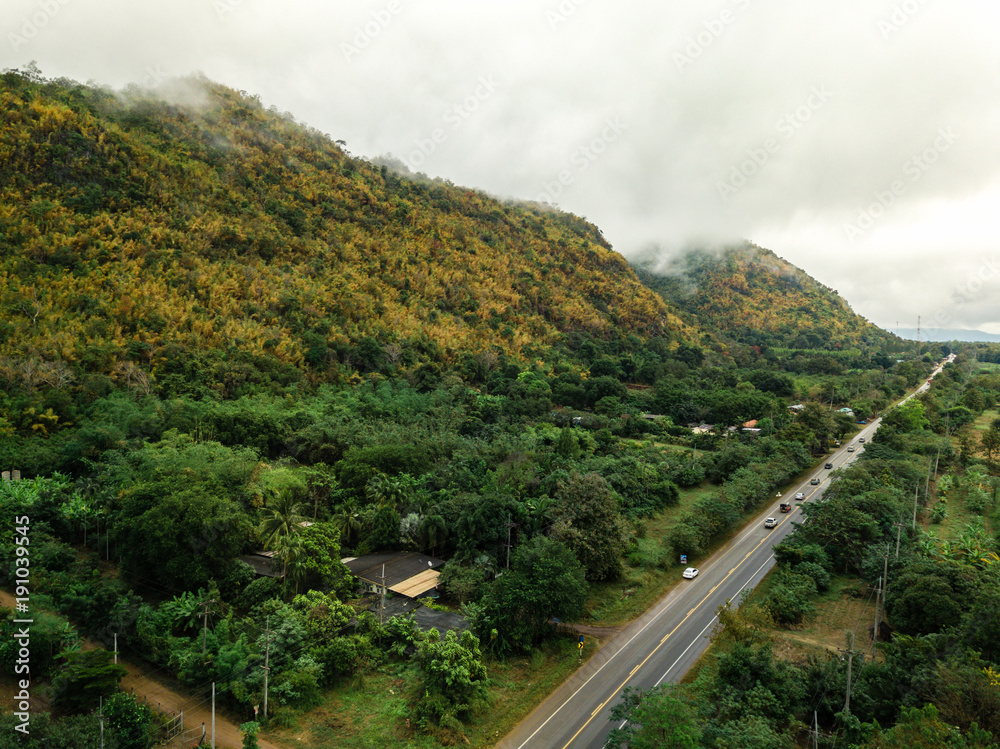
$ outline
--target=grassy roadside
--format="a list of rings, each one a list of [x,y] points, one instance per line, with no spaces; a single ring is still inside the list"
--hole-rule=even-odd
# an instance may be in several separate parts
[[[661,541],[682,515],[699,499],[719,491],[720,487],[707,482],[697,488],[680,491],[680,502],[644,520],[645,536],[639,540],[638,549],[627,557],[625,572],[621,579],[593,585],[586,605],[587,615],[580,623],[613,626],[627,623],[643,613],[674,585],[680,581],[682,568],[674,557],[665,554]],[[701,555],[689,558],[689,564],[697,566],[745,530],[747,523],[754,519],[775,497],[769,497],[741,515],[730,531],[718,539]],[[785,495],[827,460],[825,456],[774,491]]]
[[[777,657],[798,664],[806,664],[811,657],[825,658],[837,656],[838,650],[848,647],[848,633],[854,633],[856,649],[867,651],[871,644],[869,629],[874,623],[874,595],[858,578],[845,576],[833,577],[829,589],[814,599],[814,609],[798,626],[787,628],[775,627],[770,633],[774,646],[774,652]],[[691,685],[705,668],[711,668],[716,649],[713,642],[679,683]],[[756,586],[748,599],[750,603],[761,600],[772,585],[773,570]]]
[[[445,734],[434,736],[419,733],[408,719],[408,706],[417,687],[416,669],[406,664],[375,674],[353,679],[326,693],[321,707],[294,717],[290,726],[274,729],[266,734],[269,739],[282,745],[324,748],[333,746],[343,749],[382,749],[386,747],[404,747],[416,749],[435,749],[451,743],[475,748],[492,746],[581,666],[576,643],[567,638],[562,638],[532,652],[531,657],[488,663],[491,704],[479,710],[472,721],[464,726],[464,734]],[[583,663],[596,651],[596,641],[588,636],[583,654]]]

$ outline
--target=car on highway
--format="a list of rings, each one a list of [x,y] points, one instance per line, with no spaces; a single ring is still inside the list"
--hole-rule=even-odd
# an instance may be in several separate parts
[[[803,492],[797,492],[794,496],[795,501],[796,500],[804,500],[805,496]]]
[[[848,446],[847,451],[850,452],[855,452],[855,446],[851,445],[852,446]]]
[[[693,579],[699,574],[699,570],[697,568],[689,567],[684,570],[682,574],[683,578],[688,579]]]
[[[810,480],[810,485],[819,485],[822,481],[817,477],[814,478]]]
[[[860,443],[865,443],[865,441],[866,441],[864,437],[862,437],[858,439],[859,444]]]
[[[765,528],[774,528],[777,524],[777,520],[773,517],[765,518],[764,525]]]
[[[782,502],[780,505],[780,512],[784,513],[791,512],[792,506],[790,502]]]
[[[831,469],[833,468],[833,464],[829,462],[825,464],[824,468],[827,469]]]

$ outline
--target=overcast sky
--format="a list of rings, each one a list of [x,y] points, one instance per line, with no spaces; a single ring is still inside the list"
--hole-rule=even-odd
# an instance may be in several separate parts
[[[339,140],[356,156],[394,155],[416,170],[509,198],[543,200],[592,220],[626,257],[658,246],[665,253],[748,238],[776,252],[842,294],[858,312],[890,330],[901,327],[968,327],[1000,333],[1000,10],[996,0],[840,0],[830,3],[783,0],[532,0],[50,0],[4,0],[0,67],[19,67],[34,59],[44,74],[121,87],[133,81],[153,85],[194,72],[252,94]]]

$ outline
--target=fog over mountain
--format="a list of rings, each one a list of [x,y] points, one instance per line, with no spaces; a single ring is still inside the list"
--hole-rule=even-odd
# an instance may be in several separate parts
[[[260,96],[261,100],[347,143],[349,151],[372,158],[390,153],[412,169],[517,200],[541,200],[589,218],[624,255],[752,239],[839,291],[862,314],[890,330],[900,324],[979,329],[1000,334],[1000,140],[999,9],[987,0],[846,0],[835,5],[730,0],[691,2],[560,0],[399,0],[269,3],[262,0],[176,0],[168,5],[106,0],[9,0],[2,22],[0,67],[22,67],[34,59],[45,76],[152,86],[193,72]]]

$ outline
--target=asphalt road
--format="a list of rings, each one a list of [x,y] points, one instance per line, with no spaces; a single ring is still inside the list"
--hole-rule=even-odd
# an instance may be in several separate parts
[[[818,467],[786,495],[776,499],[733,540],[702,563],[699,574],[694,580],[684,580],[608,643],[497,745],[497,749],[601,749],[612,726],[608,715],[627,685],[646,690],[660,683],[677,683],[711,643],[709,638],[716,621],[715,611],[728,600],[739,602],[741,591],[753,588],[775,564],[771,548],[787,536],[802,517],[799,506],[820,499],[831,470]],[[845,444],[823,462],[832,462],[834,471],[850,462],[865,449],[860,439],[870,439],[880,424],[879,418],[866,425],[851,442]],[[791,513],[780,514],[779,505],[801,491],[806,499],[794,502]],[[771,530],[762,526],[766,517],[775,517],[779,524]],[[814,477],[822,481],[818,486],[809,483]],[[926,382],[916,392],[928,389]],[[856,451],[847,451],[852,444]]]

